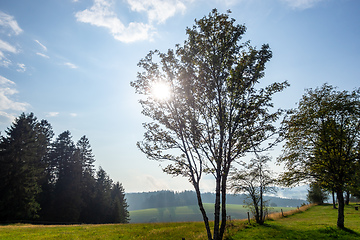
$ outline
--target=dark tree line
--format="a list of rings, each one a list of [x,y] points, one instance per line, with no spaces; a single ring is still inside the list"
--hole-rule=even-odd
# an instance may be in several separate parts
[[[166,190],[161,191],[137,193],[127,194],[127,199],[130,205],[129,209],[132,210],[154,208],[175,207],[182,206],[197,205],[196,193],[193,191],[187,191],[177,192]]]
[[[31,113],[27,115],[23,112],[11,125],[0,138],[0,221],[32,220],[67,223],[71,222],[94,223],[127,223],[129,219],[128,207],[125,197],[125,191],[121,183],[113,181],[101,166],[97,172],[94,166],[95,159],[88,139],[85,135],[75,144],[69,131],[64,131],[54,140],[54,133],[49,122],[45,120],[40,121]]]

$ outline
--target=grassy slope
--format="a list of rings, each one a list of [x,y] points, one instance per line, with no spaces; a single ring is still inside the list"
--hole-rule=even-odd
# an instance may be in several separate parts
[[[360,212],[355,210],[354,203],[345,207],[345,226],[347,229],[343,230],[337,229],[336,225],[337,217],[337,209],[332,209],[332,205],[315,206],[303,212],[272,221],[268,220],[264,226],[253,225],[243,228],[239,232],[239,228],[233,229],[233,231],[238,231],[237,233],[232,232],[232,237],[229,239],[311,239],[360,239]]]
[[[155,239],[159,240],[166,239],[206,239],[203,222],[184,222],[182,223],[161,223],[139,224],[119,224],[97,225],[61,226],[43,226],[21,225],[0,226],[0,239],[105,239]],[[354,205],[345,208],[345,226],[349,229],[346,231],[336,229],[336,222],[337,212],[329,206],[315,206],[304,212],[272,221],[267,221],[264,226],[259,226],[254,224],[248,225],[244,225],[244,221],[230,221],[232,226],[227,232],[228,239],[360,239],[360,212],[354,210]]]
[[[202,216],[198,207],[199,206],[192,206],[177,207],[161,208],[156,208],[146,209],[140,210],[130,211],[130,215],[131,223],[140,223],[163,222],[173,222],[196,221],[202,221]],[[227,207],[227,215],[231,216],[232,219],[243,219],[247,218],[247,213],[249,210],[242,205],[228,204]],[[214,210],[213,204],[204,204],[205,210],[209,213],[213,212]],[[280,212],[280,208],[286,211],[293,209],[294,208],[276,207],[271,209],[272,212]],[[213,220],[213,214],[207,214],[210,220]]]

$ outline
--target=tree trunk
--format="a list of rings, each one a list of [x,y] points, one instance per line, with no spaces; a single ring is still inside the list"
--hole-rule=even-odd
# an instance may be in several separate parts
[[[222,179],[222,193],[221,191],[222,197],[222,217],[221,224],[220,228],[219,239],[222,239],[225,231],[226,225],[227,216],[226,205],[226,184],[227,180],[228,170],[226,174],[225,172]]]
[[[200,191],[199,184],[197,182],[193,182],[194,187],[195,189],[198,202],[198,205],[200,210],[202,214],[203,219],[205,226],[207,232],[208,240],[212,240],[212,236],[209,224],[209,221],[205,210],[203,205]]]
[[[346,191],[345,198],[345,205],[349,205],[350,199],[350,195],[349,191]]]
[[[336,209],[335,194],[334,190],[332,190],[332,191],[332,199],[333,205],[333,209]]]
[[[337,227],[343,229],[344,227],[344,200],[343,191],[341,190],[337,190],[338,206],[338,212]]]
[[[220,171],[221,167],[219,163],[217,167],[216,182],[216,187],[215,192],[216,196],[215,201],[214,223],[214,240],[222,240],[219,238],[220,236],[219,228],[220,224],[220,219],[221,197],[221,173]]]
[[[262,224],[264,223],[263,208],[263,188],[264,187],[260,186],[260,211],[259,222],[257,223]]]

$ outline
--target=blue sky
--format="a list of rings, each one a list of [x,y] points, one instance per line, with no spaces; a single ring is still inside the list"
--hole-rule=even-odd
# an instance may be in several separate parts
[[[97,161],[110,175],[113,180],[122,182],[127,192],[145,191],[167,189],[176,190],[193,189],[186,179],[168,176],[162,172],[158,162],[149,161],[136,147],[136,142],[142,139],[143,131],[141,123],[148,120],[143,116],[135,94],[129,83],[135,80],[138,71],[137,62],[151,50],[157,49],[165,51],[186,39],[185,28],[193,25],[195,18],[201,18],[216,7],[221,13],[231,8],[232,16],[240,24],[245,24],[248,28],[243,40],[251,40],[252,44],[259,47],[268,42],[273,52],[273,58],[267,66],[264,84],[288,80],[291,86],[274,98],[277,108],[293,108],[307,88],[314,88],[327,82],[342,89],[351,90],[359,86],[360,66],[360,1],[354,0],[146,0],[0,0],[0,131],[4,131],[21,112],[33,112],[40,119],[47,119],[52,125],[57,136],[66,129],[71,131],[75,142],[84,134],[89,138]],[[214,188],[211,178],[205,178],[202,185],[203,191],[210,191]],[[276,158],[280,151],[272,151],[271,155]]]

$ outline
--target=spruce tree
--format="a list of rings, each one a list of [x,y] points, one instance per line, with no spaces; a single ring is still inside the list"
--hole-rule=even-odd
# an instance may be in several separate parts
[[[45,121],[39,122],[32,112],[26,116],[23,112],[6,131],[6,136],[1,136],[0,147],[0,220],[14,220],[33,219],[38,217],[38,212],[41,206],[37,200],[38,196],[41,191],[41,182],[44,176],[46,166],[44,160],[52,134],[51,126]]]

